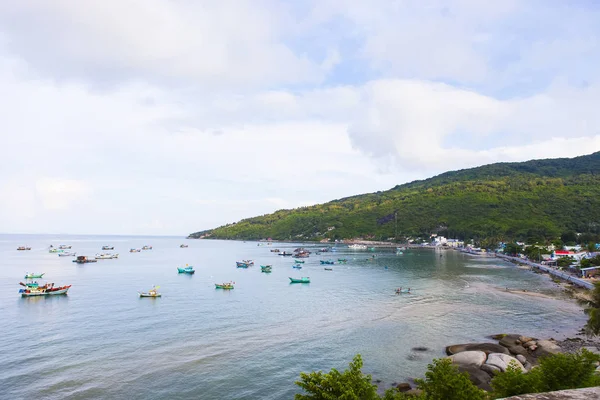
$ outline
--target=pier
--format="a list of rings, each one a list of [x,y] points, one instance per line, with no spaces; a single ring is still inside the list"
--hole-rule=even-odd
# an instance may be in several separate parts
[[[594,283],[587,281],[564,272],[550,267],[545,265],[540,264],[527,260],[516,257],[506,256],[507,255],[496,254],[496,258],[497,257],[508,260],[509,261],[528,265],[534,268],[547,272],[552,275],[567,281],[584,288],[589,289],[594,289]]]

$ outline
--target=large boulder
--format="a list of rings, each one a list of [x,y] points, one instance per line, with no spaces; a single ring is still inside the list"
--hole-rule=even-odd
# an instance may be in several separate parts
[[[539,340],[537,343],[537,348],[533,354],[537,357],[541,357],[559,353],[563,350],[555,343],[549,340]]]
[[[479,388],[488,391],[492,391],[492,388],[490,384],[491,380],[491,376],[489,374],[475,366],[469,366],[459,365],[458,368],[460,372],[467,372],[472,383],[476,385]]]
[[[504,347],[500,345],[493,343],[470,343],[468,344],[459,344],[448,346],[446,348],[446,352],[448,356],[455,354],[466,351],[482,351],[487,354],[494,353],[500,353],[509,354],[508,350]]]
[[[521,362],[520,362],[515,358],[511,356],[505,354],[499,353],[491,353],[487,359],[486,364],[494,366],[498,368],[503,372],[506,371],[509,364],[514,363],[518,367],[524,372],[527,370],[524,367]]]
[[[481,351],[465,351],[450,356],[448,357],[452,362],[460,366],[475,366],[478,368],[486,362],[487,354]]]
[[[515,345],[507,348],[511,355],[521,355],[526,357],[530,355],[529,354],[527,350],[523,347],[519,345]]]
[[[487,373],[492,377],[494,377],[496,373],[501,372],[500,368],[497,367],[493,365],[488,364],[484,364],[479,368],[483,371]]]
[[[401,392],[406,392],[412,389],[411,385],[408,383],[401,383],[396,385],[396,389]]]
[[[521,336],[517,339],[522,343],[526,343],[534,340],[536,340],[532,338],[527,336]]]
[[[521,341],[518,339],[522,336],[521,335],[511,334],[509,334],[500,339],[499,344],[505,347],[510,347],[521,344]]]

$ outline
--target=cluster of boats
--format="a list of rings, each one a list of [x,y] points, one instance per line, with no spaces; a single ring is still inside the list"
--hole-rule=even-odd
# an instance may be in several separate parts
[[[71,286],[72,285],[57,286],[53,283],[47,283],[41,286],[37,281],[33,281],[33,279],[41,279],[46,274],[44,273],[39,274],[35,273],[26,273],[25,277],[26,283],[20,282],[18,283],[24,287],[19,290],[19,294],[23,297],[45,296],[52,295],[59,295],[66,294]]]

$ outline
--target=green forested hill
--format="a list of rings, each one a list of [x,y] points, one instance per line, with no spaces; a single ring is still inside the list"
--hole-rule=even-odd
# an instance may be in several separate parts
[[[290,210],[280,210],[272,214],[247,219],[211,230],[193,233],[190,237],[205,237],[227,239],[255,239],[268,238],[287,240],[315,240],[325,238],[340,239],[361,237],[382,240],[395,237],[428,235],[433,232],[459,238],[534,239],[553,239],[568,231],[600,233],[600,152],[589,155],[568,159],[535,160],[519,163],[500,163],[445,173],[432,178],[400,185],[386,191],[349,197],[318,205]]]

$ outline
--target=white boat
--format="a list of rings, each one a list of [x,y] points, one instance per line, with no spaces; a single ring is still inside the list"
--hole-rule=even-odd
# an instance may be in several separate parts
[[[104,253],[102,254],[96,254],[95,259],[114,259],[118,258],[118,254],[114,254]]]
[[[76,253],[74,252],[65,252],[61,253],[58,253],[58,256],[61,257],[71,257],[76,256]]]
[[[24,297],[43,296],[52,295],[62,295],[67,293],[71,285],[68,285],[54,288],[54,284],[50,284],[50,288],[43,288],[27,287],[26,289],[22,289],[18,292]]]
[[[61,245],[57,248],[64,250],[66,249],[70,249],[73,247],[70,245]]]
[[[102,246],[102,250],[114,250],[114,246],[108,246],[104,245],[106,246]]]
[[[348,246],[349,249],[362,250],[366,250],[367,248],[367,246],[366,245],[358,244],[353,244]]]

